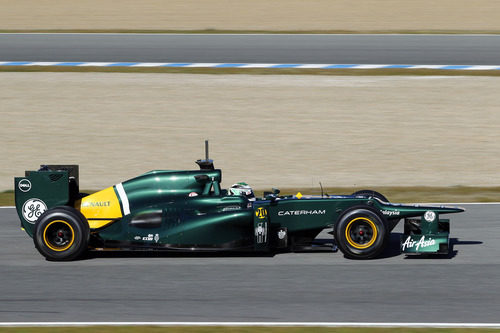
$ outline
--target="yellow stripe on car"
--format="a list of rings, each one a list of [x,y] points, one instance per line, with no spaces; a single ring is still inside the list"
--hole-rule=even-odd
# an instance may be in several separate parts
[[[81,199],[80,210],[87,220],[91,229],[98,229],[118,219],[122,218],[122,213],[119,200],[113,187],[110,187]]]
[[[364,249],[368,248],[373,245],[373,244],[376,240],[377,236],[377,228],[374,222],[367,218],[363,217],[359,217],[350,221],[347,226],[345,232],[346,239],[351,246],[358,249]],[[357,221],[362,221],[369,225],[373,231],[373,233],[372,237],[368,243],[362,244],[357,243],[351,238],[350,231],[353,224],[353,223]]]

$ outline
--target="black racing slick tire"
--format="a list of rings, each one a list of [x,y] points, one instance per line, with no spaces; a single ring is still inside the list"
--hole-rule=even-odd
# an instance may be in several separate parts
[[[369,206],[355,207],[347,211],[340,217],[335,226],[335,239],[339,248],[347,258],[356,259],[371,259],[376,257],[381,254],[388,242],[390,232],[388,228],[387,222],[383,216],[376,210]]]
[[[389,200],[382,194],[376,191],[372,190],[361,190],[353,193],[352,195],[357,196],[365,196],[369,197],[370,196],[378,199],[384,202],[389,202]]]
[[[373,197],[378,199],[384,202],[388,203],[389,201],[385,196],[378,192],[373,190],[362,190],[355,192],[351,195],[360,196]],[[389,232],[391,232],[399,222],[401,220],[398,218],[392,218],[387,221],[388,222]]]
[[[64,206],[66,207],[56,207],[45,212],[36,222],[35,227],[33,240],[36,248],[46,259],[54,261],[67,261],[77,259],[87,250],[89,241],[90,234],[89,225],[81,213],[73,208]]]

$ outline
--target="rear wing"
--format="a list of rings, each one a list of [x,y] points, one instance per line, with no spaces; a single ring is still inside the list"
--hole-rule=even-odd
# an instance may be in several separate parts
[[[15,198],[16,210],[21,221],[21,225],[31,237],[33,234],[35,223],[38,219],[46,210],[56,206],[66,205],[73,206],[75,201],[79,196],[79,187],[78,183],[79,171],[78,165],[42,165],[40,169],[36,171],[26,171],[24,177],[15,177]]]

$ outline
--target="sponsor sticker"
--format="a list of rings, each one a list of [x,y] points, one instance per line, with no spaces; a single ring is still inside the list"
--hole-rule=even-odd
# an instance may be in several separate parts
[[[265,219],[267,216],[267,210],[265,208],[261,207],[260,207],[256,210],[255,215],[260,219]]]
[[[23,179],[19,181],[18,186],[19,190],[23,192],[28,192],[30,191],[32,186],[31,182],[27,179]]]
[[[396,210],[392,211],[394,210],[381,210],[382,214],[390,217],[393,216],[398,216],[400,215],[400,211]]]
[[[22,210],[22,214],[25,220],[32,224],[34,224],[38,219],[47,209],[47,207],[45,203],[41,200],[36,198],[34,198],[27,200],[23,205]]]
[[[142,236],[144,237],[139,236],[135,236],[134,238],[135,240],[150,241],[155,241],[155,243],[158,243],[159,239],[160,239],[159,234],[149,234],[146,236]]]
[[[428,222],[431,222],[435,220],[436,216],[435,212],[431,211],[427,211],[424,215],[424,219]]]
[[[94,201],[96,202],[87,201],[81,206],[86,207],[109,207],[111,206],[111,202],[109,201]]]
[[[266,243],[267,235],[267,222],[261,222],[263,223],[258,223],[256,227],[255,228],[256,243],[260,244],[265,243]]]
[[[282,240],[286,237],[286,232],[282,229],[281,230],[280,229],[278,233],[278,237],[281,241]]]
[[[411,249],[415,248],[416,252],[420,249],[426,248],[426,247],[435,245],[436,243],[434,239],[430,238],[430,236],[427,240],[424,235],[418,241],[412,240],[412,236],[408,236],[406,240],[402,245],[402,252],[406,249]]]
[[[326,210],[290,210],[288,211],[278,211],[277,215],[279,216],[283,216],[302,215],[324,215],[326,214]]]

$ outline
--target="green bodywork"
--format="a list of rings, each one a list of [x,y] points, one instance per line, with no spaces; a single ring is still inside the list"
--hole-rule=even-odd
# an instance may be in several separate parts
[[[401,237],[400,244],[401,248],[401,252],[409,254],[432,253],[447,254],[449,250],[449,219],[440,219],[438,213],[435,211],[426,212],[420,219],[406,219],[405,224],[404,233]]]
[[[27,232],[30,237],[33,237],[33,231],[35,223],[38,217],[46,210],[53,207],[73,204],[74,199],[70,198],[70,191],[78,192],[77,186],[74,174],[78,177],[78,166],[52,166],[54,170],[48,171],[26,171],[24,177],[15,177],[14,181],[16,209],[21,221],[21,227]]]
[[[123,216],[101,228],[91,229],[90,247],[96,249],[161,249],[190,251],[194,250],[203,251],[237,250],[264,251],[301,245],[311,244],[316,236],[324,229],[334,227],[342,214],[353,207],[369,206],[379,211],[387,221],[390,231],[402,218],[406,221],[416,218],[420,221],[420,228],[414,228],[402,237],[402,243],[409,237],[420,240],[422,236],[431,237],[439,244],[435,246],[402,248],[403,252],[411,253],[427,251],[438,252],[444,248],[438,245],[448,243],[449,228],[443,231],[444,220],[438,220],[441,214],[462,212],[462,208],[448,207],[429,207],[388,203],[371,196],[344,195],[340,196],[279,196],[277,192],[252,201],[243,196],[227,195],[227,191],[220,187],[222,176],[221,170],[203,168],[199,170],[185,171],[152,171],[114,186],[116,196],[119,200]],[[36,218],[29,217],[31,213],[40,215],[44,211],[31,204],[41,202],[48,209],[63,205],[79,208],[79,200],[83,195],[78,192],[78,166],[50,166],[38,171],[27,171],[25,177],[15,177],[16,208],[24,230],[32,237]],[[437,217],[431,222],[427,222],[423,217],[430,210]],[[120,196],[120,186],[125,191]]]

